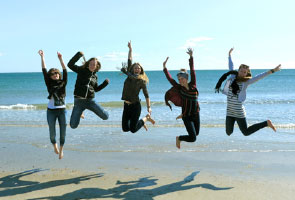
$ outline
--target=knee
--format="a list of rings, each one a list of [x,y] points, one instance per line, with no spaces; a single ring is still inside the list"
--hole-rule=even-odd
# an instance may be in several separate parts
[[[231,130],[226,130],[226,134],[229,136],[234,132]]]
[[[78,124],[72,123],[70,123],[70,127],[73,129],[76,129],[78,126]]]
[[[249,136],[250,134],[248,131],[244,130],[241,131],[244,136]]]
[[[196,137],[192,137],[191,140],[191,142],[195,142],[196,141]]]
[[[136,133],[137,131],[136,130],[132,128],[132,129],[129,130],[133,133]]]
[[[109,117],[108,113],[105,113],[102,117],[103,120],[107,120]]]

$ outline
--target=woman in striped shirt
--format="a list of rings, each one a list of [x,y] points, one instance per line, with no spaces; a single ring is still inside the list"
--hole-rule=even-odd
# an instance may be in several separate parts
[[[222,83],[230,74],[230,78],[227,81],[223,90],[222,91],[223,94],[227,95],[227,103],[226,126],[226,132],[229,137],[233,133],[234,125],[235,121],[237,121],[239,127],[244,136],[248,136],[252,134],[262,128],[269,127],[276,131],[276,129],[270,120],[255,124],[251,126],[247,127],[246,116],[246,112],[243,103],[246,98],[246,90],[249,85],[257,81],[262,79],[268,75],[273,73],[279,71],[281,65],[279,65],[275,68],[257,75],[252,78],[251,72],[248,65],[241,64],[238,71],[233,71],[233,63],[231,59],[231,54],[234,48],[231,48],[229,52],[229,72],[225,73],[219,80],[215,88],[216,92],[219,92]]]
[[[176,82],[171,76],[166,67],[166,64],[169,58],[168,56],[163,64],[163,70],[168,80],[174,88],[178,90],[181,97],[182,103],[182,114],[177,117],[176,119],[182,118],[187,131],[189,135],[182,135],[176,137],[176,146],[180,149],[180,141],[192,142],[196,142],[196,136],[198,136],[200,127],[199,107],[198,100],[198,96],[199,94],[196,85],[196,76],[194,68],[193,57],[193,52],[190,47],[187,52],[190,56],[189,61],[191,80],[192,81],[188,82],[189,75],[185,69],[181,69],[177,76],[179,83]]]

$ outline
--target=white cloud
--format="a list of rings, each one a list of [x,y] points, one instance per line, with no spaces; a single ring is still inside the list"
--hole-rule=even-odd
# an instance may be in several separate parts
[[[113,61],[123,61],[127,59],[128,53],[126,52],[113,52],[111,53],[107,53],[107,54],[102,56],[101,58],[102,60]]]
[[[213,40],[213,38],[207,37],[195,37],[197,38],[192,38],[187,40],[185,44],[181,47],[179,48],[182,49],[186,49],[190,47],[192,48],[198,45],[200,45],[199,43],[203,41]]]

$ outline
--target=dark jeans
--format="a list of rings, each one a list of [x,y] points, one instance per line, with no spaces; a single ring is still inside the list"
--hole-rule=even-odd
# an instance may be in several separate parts
[[[52,144],[55,144],[56,142],[56,120],[58,119],[60,130],[60,145],[63,146],[65,142],[66,130],[66,110],[64,109],[48,109],[47,112],[47,120],[49,127],[50,139]]]
[[[248,136],[252,134],[260,129],[261,129],[268,126],[266,121],[259,123],[253,125],[247,128],[247,125],[246,118],[238,118],[227,116],[226,117],[226,132],[229,137],[233,132],[234,128],[234,124],[236,120],[240,129],[243,134],[243,135]]]
[[[187,131],[189,135],[185,135],[179,136],[179,140],[182,141],[191,142],[195,142],[196,140],[196,136],[200,135],[199,134],[200,126],[200,119],[199,112],[194,116],[186,116],[182,118],[183,121]]]
[[[139,120],[139,119],[141,112],[141,106],[140,102],[137,102],[132,104],[128,104],[124,102],[124,108],[122,118],[122,130],[125,132],[131,131],[133,133],[137,132],[144,124],[143,120]]]
[[[95,99],[84,99],[74,98],[74,105],[73,110],[71,115],[70,124],[71,128],[77,128],[80,122],[80,119],[81,115],[85,109],[91,110],[92,111],[103,120],[107,120],[109,116],[107,112],[98,104],[93,100]]]

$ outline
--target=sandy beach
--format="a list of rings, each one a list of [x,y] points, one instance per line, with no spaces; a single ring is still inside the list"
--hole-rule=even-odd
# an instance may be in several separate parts
[[[65,200],[88,199],[217,199],[261,200],[278,199],[294,199],[295,191],[294,179],[295,175],[294,169],[295,165],[294,152],[190,152],[179,150],[172,152],[102,152],[76,151],[69,149],[65,146],[65,156],[61,161],[50,146],[41,149],[40,146],[23,142],[13,143],[6,140],[0,134],[0,158],[0,199],[15,200],[34,199]],[[46,131],[45,127],[41,129]]]

